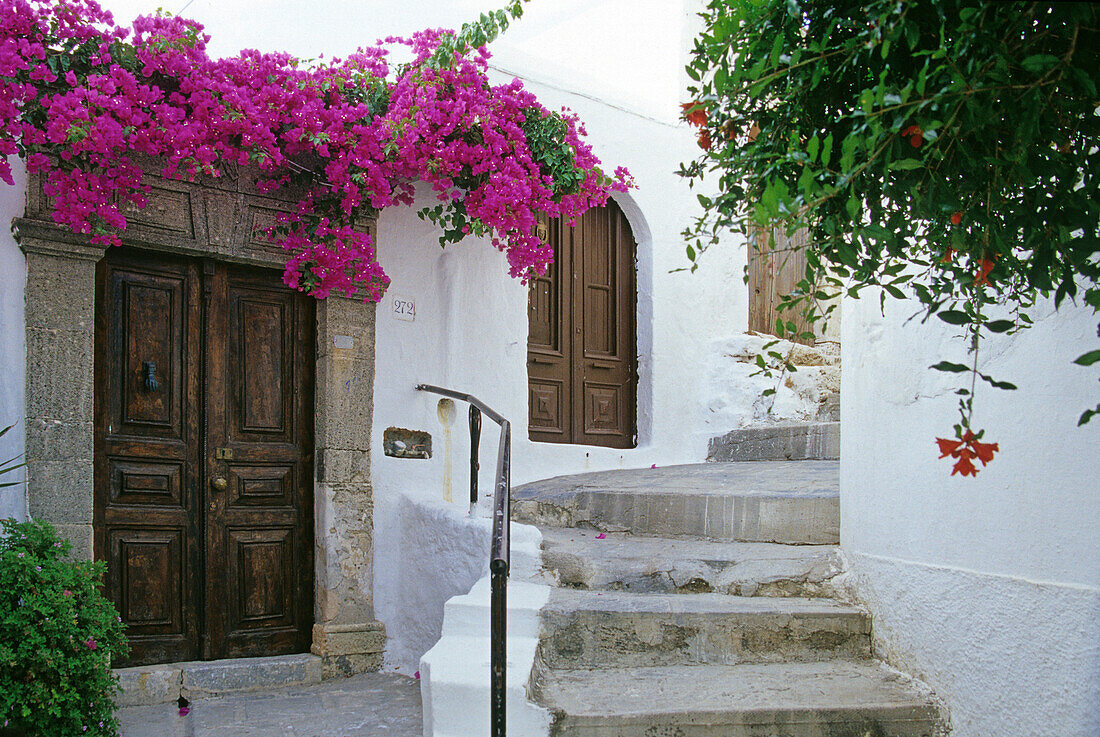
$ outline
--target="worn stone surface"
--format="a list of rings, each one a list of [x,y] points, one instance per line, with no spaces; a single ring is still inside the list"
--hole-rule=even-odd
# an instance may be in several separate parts
[[[181,696],[183,670],[180,664],[169,664],[115,669],[122,691],[116,703],[119,708],[123,707],[174,702]]]
[[[545,671],[533,678],[536,696],[556,713],[550,735],[578,737],[937,737],[943,734],[935,706],[926,692],[902,675],[874,663],[829,662],[717,666],[678,666],[657,668]]]
[[[381,667],[385,642],[385,630],[380,622],[373,621],[368,623],[352,625],[314,625],[312,652],[322,658],[322,677],[326,679],[340,677],[346,677],[359,673],[377,670]]]
[[[841,571],[835,546],[797,546],[762,543],[717,542],[675,538],[643,537],[611,532],[598,539],[596,531],[578,528],[541,528],[543,569],[556,585],[569,588],[618,590],[636,592],[722,593],[749,596],[824,596],[830,593],[829,581]]]
[[[28,237],[21,244],[26,255],[27,278],[26,297],[26,397],[27,497],[30,516],[57,525],[60,533],[72,542],[74,558],[92,557],[93,479],[92,434],[94,415],[92,371],[94,312],[95,261],[102,256],[104,248],[74,245],[64,246]]]
[[[538,519],[543,540],[540,579],[554,586],[540,612],[537,655],[528,688],[534,701],[553,715],[551,735],[577,737],[941,737],[943,722],[938,705],[928,691],[871,660],[871,620],[864,611],[829,598],[841,565],[834,545],[799,545],[728,541],[763,530],[794,543],[836,537],[838,522],[836,502],[837,463],[818,461],[713,464],[579,475],[536,482],[515,490],[517,519]]]
[[[192,699],[189,714],[180,718],[176,704],[163,704],[119,709],[121,737],[422,737],[419,682],[400,675],[370,673],[344,679],[262,693],[234,694],[218,698],[202,697]]]
[[[269,690],[275,688],[319,683],[322,679],[321,659],[315,655],[304,654],[286,656],[234,659],[178,664],[182,672],[182,694],[190,700],[234,692]]]
[[[629,532],[643,535],[684,536],[730,541],[808,544],[837,544],[839,540],[839,493],[838,464],[833,461],[806,461],[797,463],[773,462],[734,464],[701,464],[583,474],[549,479],[520,486],[513,490],[513,519],[547,527],[588,527],[607,532]]]
[[[637,667],[688,664],[730,664],[748,662],[805,661],[832,658],[865,658],[870,656],[870,621],[866,614],[855,608],[827,600],[790,598],[740,597],[717,594],[636,594],[610,591],[598,592],[555,589],[541,613],[540,656],[552,668]]]
[[[708,444],[707,460],[720,462],[741,461],[828,460],[840,459],[840,422],[821,422],[816,423],[782,423],[741,428],[711,439]]]

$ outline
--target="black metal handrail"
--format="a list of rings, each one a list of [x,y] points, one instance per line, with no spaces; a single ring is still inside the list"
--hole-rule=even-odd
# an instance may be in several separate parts
[[[506,643],[507,621],[507,583],[510,565],[510,457],[511,435],[509,421],[472,395],[427,384],[418,384],[416,389],[467,402],[470,406],[471,452],[471,513],[477,501],[478,442],[481,428],[480,415],[485,414],[501,427],[494,493],[489,567],[491,587],[490,648],[491,665],[490,684],[490,737],[506,737]]]

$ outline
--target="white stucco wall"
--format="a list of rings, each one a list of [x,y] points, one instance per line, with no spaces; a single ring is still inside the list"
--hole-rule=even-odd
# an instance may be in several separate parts
[[[873,611],[876,650],[898,666],[927,681],[950,706],[955,736],[1026,735],[1033,737],[1091,737],[1100,733],[1100,533],[1100,423],[1076,428],[1078,415],[1097,401],[1095,370],[1072,365],[1073,358],[1096,344],[1096,316],[1086,309],[1067,309],[1056,315],[1048,304],[1032,310],[1038,325],[1022,334],[992,338],[983,346],[982,371],[1020,386],[1014,393],[981,388],[976,400],[975,422],[1001,450],[976,478],[950,477],[951,459],[938,459],[934,437],[950,437],[957,417],[952,376],[926,369],[938,360],[964,361],[965,346],[938,322],[903,324],[916,306],[888,302],[884,318],[874,295],[844,305],[841,494],[842,543],[855,591]]]
[[[25,362],[24,309],[25,259],[8,228],[0,228],[0,428],[15,425],[7,434],[0,438],[0,463],[24,453],[24,384]],[[15,187],[0,183],[0,219],[5,223],[24,209],[26,174],[21,162],[12,158]],[[21,520],[26,518],[25,490],[22,484],[0,488],[0,518],[12,517]],[[0,476],[0,483],[20,481],[25,477],[23,468]]]

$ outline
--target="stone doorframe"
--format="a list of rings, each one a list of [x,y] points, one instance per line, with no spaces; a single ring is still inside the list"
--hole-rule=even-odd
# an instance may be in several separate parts
[[[13,220],[13,230],[26,258],[26,420],[27,496],[31,518],[52,523],[73,545],[73,556],[90,560],[93,554],[93,476],[95,292],[96,265],[107,249],[54,224],[40,176],[30,176],[25,217]],[[322,657],[325,678],[380,668],[385,634],[373,611],[373,495],[370,477],[370,433],[373,404],[375,329],[375,304],[331,295],[317,303],[316,316],[314,540],[315,544],[315,613],[312,652]],[[253,185],[255,176],[182,182],[147,174],[143,182],[151,187],[146,208],[128,207],[124,246],[257,266],[283,268],[286,254],[256,231],[274,224],[277,213],[292,210],[296,200],[263,195]],[[373,218],[359,226],[374,235]]]

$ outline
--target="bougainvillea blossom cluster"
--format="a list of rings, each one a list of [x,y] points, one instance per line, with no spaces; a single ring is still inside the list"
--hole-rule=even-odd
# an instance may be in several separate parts
[[[447,227],[446,240],[453,243],[469,232],[488,235],[507,255],[511,274],[522,279],[544,271],[554,255],[534,234],[538,212],[572,221],[589,207],[603,204],[611,192],[629,187],[626,170],[605,176],[575,116],[547,111],[518,81],[493,86],[487,79],[488,54],[483,48],[456,55],[448,64],[433,63],[433,54],[449,30],[424,31],[409,39],[389,38],[348,57],[307,66],[289,55],[245,51],[233,58],[210,59],[201,25],[175,16],[143,16],[125,29],[92,0],[0,0],[0,154],[24,156],[29,170],[45,174],[45,192],[55,200],[54,221],[103,244],[118,244],[126,221],[121,209],[126,202],[144,206],[142,157],[157,157],[166,177],[226,176],[258,171],[261,190],[289,187],[302,194],[297,208],[271,234],[288,252],[286,283],[321,298],[335,290],[377,301],[388,283],[368,235],[352,227],[362,216],[387,206],[412,203],[415,183],[428,182],[442,205],[431,218]],[[386,58],[392,45],[408,45],[415,59],[392,69]],[[0,176],[12,184],[10,166],[0,159]]]

